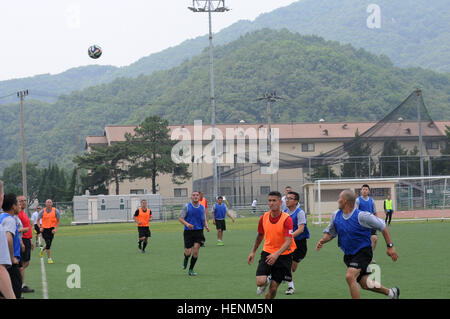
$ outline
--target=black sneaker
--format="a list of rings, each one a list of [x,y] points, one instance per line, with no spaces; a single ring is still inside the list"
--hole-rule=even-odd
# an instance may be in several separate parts
[[[25,285],[25,286],[22,287],[21,291],[24,293],[34,293],[35,290],[31,288],[29,288],[29,287]]]

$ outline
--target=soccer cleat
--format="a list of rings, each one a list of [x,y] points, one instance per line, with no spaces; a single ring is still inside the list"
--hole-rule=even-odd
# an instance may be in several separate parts
[[[399,299],[400,291],[398,287],[395,287],[390,290],[393,292],[393,297],[390,299]]]
[[[48,258],[48,264],[54,264],[54,262],[52,258]]]
[[[295,292],[295,288],[291,287],[288,287],[288,288],[285,292],[286,295],[293,295]]]
[[[224,243],[222,241],[218,241],[217,244],[217,246],[224,246]]]
[[[24,293],[34,293],[34,289],[30,288],[29,287],[25,285],[25,286],[22,287],[21,291]]]
[[[194,270],[190,269],[189,272],[189,276],[197,276],[197,274]]]

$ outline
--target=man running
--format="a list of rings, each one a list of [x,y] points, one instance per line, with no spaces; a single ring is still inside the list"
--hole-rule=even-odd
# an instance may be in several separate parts
[[[198,274],[194,271],[194,267],[197,261],[201,244],[206,240],[203,233],[203,227],[209,232],[208,220],[207,220],[204,206],[199,203],[199,192],[193,191],[191,195],[191,201],[184,206],[179,215],[179,220],[184,226],[184,248],[185,246],[184,254],[183,269],[186,269],[189,259],[191,259],[189,270],[189,276],[195,276]]]
[[[223,202],[223,198],[222,196],[218,196],[218,198],[217,203],[213,205],[212,214],[213,224],[216,225],[217,233],[217,244],[218,246],[222,246],[224,245],[223,240],[223,233],[226,229],[226,223],[225,219],[227,215],[231,218],[233,223],[236,222],[234,218],[230,213],[227,207]]]
[[[262,295],[270,283],[269,290],[265,296],[266,300],[275,298],[278,288],[282,281],[292,281],[292,275],[291,269],[292,265],[292,253],[296,248],[293,236],[292,237],[293,224],[290,216],[280,210],[281,202],[281,194],[276,191],[271,191],[268,195],[268,203],[270,210],[260,217],[258,228],[258,233],[252,250],[248,258],[249,266],[253,262],[256,251],[264,238],[264,244],[256,273],[257,294]]]
[[[152,215],[151,211],[147,206],[147,202],[144,198],[141,202],[141,208],[137,209],[133,217],[136,223],[138,230],[138,238],[139,236],[138,247],[144,254],[148,243],[148,237],[151,237],[151,234],[149,226],[149,221],[152,220]]]
[[[45,250],[47,254],[48,261],[49,265],[55,263],[51,257],[51,245],[55,234],[59,225],[60,217],[61,216],[60,212],[57,208],[53,207],[53,203],[51,199],[47,199],[45,203],[45,208],[39,213],[38,220],[41,220],[41,226],[40,230],[42,234],[45,241],[44,247],[41,247],[40,258],[43,258],[43,251]]]
[[[293,222],[293,236],[296,244],[296,248],[292,255],[293,259],[292,266],[292,275],[296,270],[300,262],[305,258],[307,251],[307,240],[310,236],[309,231],[307,225],[307,221],[305,212],[300,208],[299,203],[299,194],[291,191],[286,197],[287,209],[284,211],[289,214]],[[295,293],[295,288],[293,280],[288,282],[288,289],[284,292],[288,295],[291,295]]]
[[[344,262],[348,268],[345,277],[350,290],[351,297],[354,299],[360,298],[360,290],[358,284],[364,289],[383,294],[387,296],[391,299],[398,299],[400,292],[398,287],[389,289],[376,282],[369,279],[371,273],[368,269],[373,253],[371,245],[371,229],[377,229],[383,233],[387,246],[387,253],[394,262],[398,259],[398,255],[393,245],[388,229],[383,221],[372,214],[368,212],[358,210],[355,206],[356,194],[351,190],[345,190],[340,193],[338,203],[338,209],[333,215],[327,228],[323,231],[324,235],[317,243],[316,250],[319,251],[325,243],[331,241],[334,237],[338,236],[338,244],[344,253]]]

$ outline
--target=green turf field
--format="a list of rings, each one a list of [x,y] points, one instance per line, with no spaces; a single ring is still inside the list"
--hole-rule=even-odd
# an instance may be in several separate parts
[[[49,265],[44,257],[49,298],[180,298],[199,299],[218,298],[263,298],[256,295],[255,274],[261,246],[251,267],[247,263],[247,258],[255,240],[258,218],[238,218],[234,225],[228,218],[224,240],[225,246],[216,246],[216,230],[206,233],[206,247],[201,248],[199,258],[195,268],[198,277],[189,277],[186,270],[182,270],[183,250],[182,225],[176,221],[151,224],[152,236],[146,253],[142,254],[137,247],[137,231],[134,224],[115,224],[72,226],[60,226],[52,245],[52,254],[55,264]],[[394,264],[386,254],[384,240],[381,235],[374,257],[381,268],[381,283],[387,287],[400,286],[402,298],[450,298],[450,250],[448,245],[450,222],[428,222],[424,223],[392,223],[390,230],[400,259]],[[308,254],[294,275],[296,293],[292,296],[285,296],[286,284],[281,284],[277,298],[309,298],[349,298],[349,292],[344,276],[346,270],[342,251],[338,248],[336,239],[329,243],[319,252],[315,252],[315,245],[325,225],[321,227],[309,225],[311,236],[308,242]],[[38,250],[33,250],[31,266],[27,269],[25,282],[37,292],[25,294],[25,298],[42,298],[42,277]],[[81,288],[68,288],[66,282],[71,273],[67,272],[67,267],[72,264],[80,265],[81,273]],[[384,298],[386,297],[362,290],[361,298]]]

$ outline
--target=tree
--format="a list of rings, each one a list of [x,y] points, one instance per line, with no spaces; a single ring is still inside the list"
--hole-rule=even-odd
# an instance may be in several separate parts
[[[341,164],[341,177],[361,178],[368,177],[369,175],[369,170],[372,170],[375,166],[371,157],[370,156],[371,152],[371,148],[369,144],[364,144],[362,141],[357,129],[355,133],[355,138],[350,142],[346,148],[347,153],[351,158],[346,160],[342,166]]]
[[[151,178],[152,184],[152,192],[154,195],[157,191],[156,178],[162,174],[170,174],[172,177],[172,182],[176,184],[182,184],[192,176],[188,171],[188,164],[177,164],[172,161],[171,154],[173,148],[177,141],[171,140],[169,134],[168,121],[157,116],[149,116],[140,125],[135,128],[134,135],[126,134],[125,137],[130,149],[129,154],[130,163],[129,174],[131,180],[139,178]]]
[[[87,169],[89,173],[82,180],[83,184],[94,191],[102,190],[106,190],[108,183],[115,183],[115,192],[118,196],[120,182],[128,177],[127,163],[128,157],[128,150],[127,143],[119,142],[106,146],[93,146],[91,152],[76,157],[72,160],[78,165],[78,168]]]
[[[404,149],[398,144],[397,140],[386,140],[383,145],[383,150],[379,159],[379,163],[378,170],[376,175],[383,176],[395,176],[402,175],[402,171],[398,172],[398,157],[406,156],[408,153],[408,151]]]
[[[4,184],[5,193],[14,193],[18,195],[23,193],[22,184],[22,165],[19,161],[19,163],[15,163],[8,167],[4,169],[2,179]],[[37,197],[38,192],[42,173],[40,169],[38,168],[36,163],[29,162],[27,165],[27,190],[28,194],[27,198],[29,204],[33,202]]]

